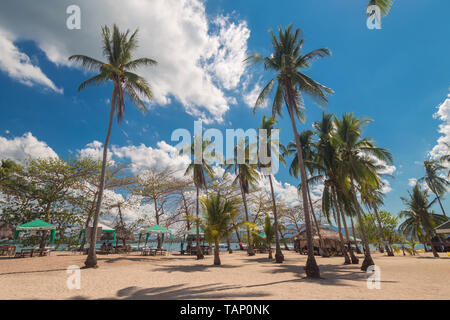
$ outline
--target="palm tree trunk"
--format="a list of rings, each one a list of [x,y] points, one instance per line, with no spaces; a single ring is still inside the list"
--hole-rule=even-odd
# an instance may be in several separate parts
[[[320,227],[316,218],[312,202],[311,197],[310,189],[309,188],[309,184],[307,184],[308,192],[308,197],[312,215],[316,228],[318,234],[321,252],[322,257],[330,257],[330,255],[326,247],[325,246],[323,239],[320,232]]]
[[[200,245],[199,225],[199,189],[197,186],[196,190],[197,194],[196,201],[196,216],[197,220],[196,225],[197,230],[196,231],[196,246],[197,260],[203,259],[204,257],[201,246]]]
[[[384,235],[384,230],[381,221],[378,211],[377,205],[374,202],[373,207],[377,219],[379,230],[380,236],[383,243],[387,252],[388,256],[394,256],[394,254],[390,249],[388,245]]]
[[[339,203],[338,203],[344,227],[345,234],[347,239],[347,243],[348,249],[350,253],[350,256],[352,264],[358,264],[359,262],[359,260],[355,255],[353,251],[353,250],[349,236],[349,234],[345,218],[345,216],[342,204],[340,201]]]
[[[252,243],[250,235],[250,229],[248,225],[247,226],[247,244],[248,242],[247,254],[250,256],[256,255],[253,249]],[[246,196],[242,186],[240,182],[241,196],[242,194],[242,196],[244,207],[246,217],[246,221],[249,222],[249,218],[247,205]]]
[[[339,233],[341,250],[343,254],[344,258],[344,264],[351,264],[351,261],[346,249],[345,244],[342,233],[341,220],[341,216],[337,202],[336,194],[334,188],[335,187],[332,187],[333,207],[333,211],[334,211],[337,218]]]
[[[308,198],[306,186],[307,182],[306,173],[304,165],[303,157],[300,138],[297,130],[293,111],[293,107],[294,103],[293,97],[290,91],[291,86],[289,84],[285,86],[288,97],[285,96],[285,101],[287,106],[296,143],[297,150],[298,154],[298,162],[301,175],[302,187],[302,201],[304,210],[306,233],[307,237],[308,255],[307,264],[306,262],[305,271],[308,278],[320,278],[320,270],[316,262],[313,249],[313,242],[310,218],[310,213],[308,203]]]
[[[219,242],[218,240],[215,240],[214,257],[214,265],[221,265],[220,257],[220,253]]]
[[[446,217],[446,214],[441,202],[439,195],[438,195],[436,191],[435,194],[438,200],[439,204],[444,216]]]
[[[363,271],[367,271],[368,267],[375,264],[371,256],[370,252],[370,248],[368,243],[366,234],[364,226],[360,209],[359,203],[356,196],[356,192],[352,175],[350,175],[351,187],[352,196],[355,203],[356,210],[361,231],[361,236],[363,241],[365,258],[362,264],[361,269]]]
[[[276,247],[275,260],[276,263],[282,263],[284,260],[284,256],[282,253],[279,240],[278,229],[278,223],[277,210],[274,192],[272,179],[272,175],[270,173],[269,175],[269,179],[271,191],[273,208],[274,218],[275,238]],[[270,250],[270,254],[271,256],[271,252]]]
[[[112,93],[110,112],[108,128],[107,134],[104,145],[103,152],[103,156],[98,196],[96,207],[94,215],[93,226],[91,234],[91,242],[88,253],[88,256],[85,262],[85,268],[97,268],[96,244],[97,234],[97,230],[99,215],[101,207],[103,195],[105,184],[105,179],[107,160],[107,156],[109,143],[111,135],[111,132],[114,115],[114,107],[116,98],[115,95],[117,88],[114,84],[113,95]]]
[[[357,240],[354,224],[352,215],[350,218],[351,223],[352,231],[353,236],[356,248],[356,252],[357,254],[361,254],[362,253],[359,247]]]
[[[227,245],[227,249],[230,255],[233,251],[231,247],[229,236],[229,235],[228,233],[226,237]]]

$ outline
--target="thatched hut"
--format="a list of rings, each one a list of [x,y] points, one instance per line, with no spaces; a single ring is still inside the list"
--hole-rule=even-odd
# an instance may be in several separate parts
[[[324,242],[325,247],[330,251],[340,253],[340,243],[339,245],[340,239],[339,232],[331,229],[327,227],[322,227],[321,225],[320,230],[320,234]],[[306,251],[307,248],[306,231],[304,228],[301,232],[293,236],[292,239],[294,242],[294,247],[296,251]],[[313,227],[313,245],[316,249],[317,253],[319,251],[320,243],[319,237],[317,233],[317,229]],[[344,241],[347,241],[345,235],[343,235]]]
[[[6,239],[11,240],[15,237],[14,236],[16,230],[14,226],[4,221],[0,221],[0,239]]]

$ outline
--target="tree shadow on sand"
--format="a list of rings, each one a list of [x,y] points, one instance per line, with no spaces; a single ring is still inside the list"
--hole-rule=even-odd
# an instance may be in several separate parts
[[[238,299],[255,298],[261,298],[269,295],[268,293],[258,292],[223,292],[225,291],[242,288],[240,286],[236,286],[216,284],[210,284],[194,286],[189,287],[184,284],[179,284],[175,285],[150,288],[141,288],[133,286],[124,288],[116,292],[116,297],[112,298],[107,298],[107,300],[115,299],[130,300],[172,300],[195,299],[223,299],[234,298]],[[77,296],[72,299],[79,300],[86,299],[85,297]]]
[[[184,272],[188,273],[193,272],[200,272],[207,271],[211,269],[227,269],[238,268],[241,266],[231,265],[222,265],[218,266],[214,265],[162,265],[152,271],[159,271],[171,273],[172,272]]]

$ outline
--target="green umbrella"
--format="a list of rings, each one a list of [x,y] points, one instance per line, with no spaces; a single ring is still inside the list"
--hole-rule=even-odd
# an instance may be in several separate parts
[[[20,231],[46,231],[51,230],[51,237],[50,237],[52,246],[54,244],[55,236],[55,231],[57,227],[56,225],[53,225],[39,219],[36,219],[32,221],[18,226],[17,226],[15,231],[14,240],[16,240]]]

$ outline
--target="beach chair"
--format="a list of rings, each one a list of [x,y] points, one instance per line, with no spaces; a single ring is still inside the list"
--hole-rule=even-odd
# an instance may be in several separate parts
[[[3,256],[8,254],[9,246],[7,245],[2,245],[4,246],[0,246],[0,256]]]

